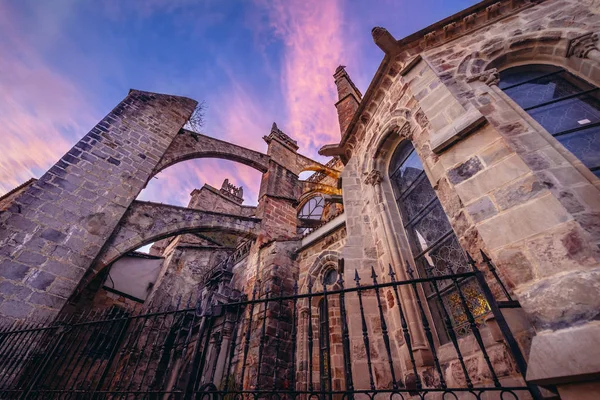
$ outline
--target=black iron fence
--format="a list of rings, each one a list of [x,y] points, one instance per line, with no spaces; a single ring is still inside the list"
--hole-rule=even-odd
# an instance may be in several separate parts
[[[342,260],[335,283],[307,281],[290,289],[281,281],[267,288],[255,287],[249,298],[233,299],[220,305],[218,293],[206,297],[194,307],[190,298],[163,310],[134,311],[114,308],[48,323],[15,323],[0,330],[0,399],[184,399],[217,398],[227,400],[269,398],[278,399],[349,399],[355,397],[409,399],[513,399],[540,398],[538,389],[525,381],[526,362],[500,308],[517,305],[500,281],[500,289],[508,298],[497,303],[484,275],[471,259],[472,271],[438,276],[416,277],[409,266],[406,279],[398,280],[391,266],[385,275],[372,269],[369,277],[361,277],[356,270],[351,283],[343,272]],[[494,323],[502,334],[501,340],[490,340],[489,325]],[[498,276],[490,259],[484,258],[492,278]],[[436,328],[435,319],[441,319],[443,330]]]

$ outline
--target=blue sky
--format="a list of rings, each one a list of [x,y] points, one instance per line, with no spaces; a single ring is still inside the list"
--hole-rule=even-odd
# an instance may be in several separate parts
[[[464,0],[395,0],[219,0],[0,0],[0,195],[31,177],[38,177],[123,98],[130,88],[187,96],[207,103],[204,133],[261,151],[267,150],[261,136],[268,134],[272,121],[298,142],[302,153],[314,157],[319,146],[339,140],[339,129],[334,105],[336,98],[332,75],[337,65],[343,64],[361,91],[365,91],[383,56],[382,52],[373,44],[370,32],[373,26],[383,26],[399,39],[475,3]],[[227,161],[204,159],[180,163],[159,174],[140,195],[142,199],[186,206],[191,190],[206,183],[219,187],[224,178],[244,187],[247,204],[256,204],[260,174],[250,168]]]

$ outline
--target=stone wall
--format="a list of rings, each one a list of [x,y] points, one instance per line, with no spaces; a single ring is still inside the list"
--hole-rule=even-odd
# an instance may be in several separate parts
[[[588,32],[596,32],[600,26],[598,9],[576,1],[502,2],[488,6],[484,4],[444,21],[401,41],[380,45],[387,53],[354,119],[336,151],[350,156],[343,173],[344,206],[347,218],[348,241],[342,252],[348,269],[365,271],[369,264],[379,265],[378,275],[391,263],[400,277],[406,277],[403,266],[412,256],[387,175],[390,155],[402,140],[411,140],[463,248],[475,256],[481,248],[498,261],[501,274],[513,290],[538,333],[533,343],[543,335],[574,325],[589,323],[597,317],[599,308],[598,297],[589,294],[598,292],[598,214],[600,206],[599,180],[497,87],[497,70],[520,64],[537,63],[558,65],[597,85],[600,68],[592,58],[573,56],[568,50],[574,39]],[[417,336],[421,328],[415,323],[412,328]],[[405,304],[410,308],[411,301],[408,295]]]
[[[198,102],[185,98],[131,90],[127,97],[36,182],[27,188],[0,217],[0,278],[13,289],[4,292],[0,310],[0,319],[41,318],[58,313],[96,257],[128,207],[145,185],[156,165],[194,109]]]

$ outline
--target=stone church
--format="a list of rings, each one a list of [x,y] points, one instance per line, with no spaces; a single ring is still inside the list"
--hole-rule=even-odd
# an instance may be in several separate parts
[[[266,152],[257,152],[183,128],[198,105],[188,98],[134,90],[38,180],[29,180],[0,199],[0,398],[171,399],[343,398],[450,399],[600,399],[600,62],[600,2],[596,0],[486,0],[399,40],[379,26],[371,32],[384,57],[364,95],[359,91],[342,65],[334,71],[340,132],[339,143],[323,143],[319,153],[331,160],[324,164],[303,155],[296,141],[275,124],[265,132]],[[178,162],[206,156],[243,163],[262,173],[257,207],[244,205],[243,189],[226,179],[220,189],[207,184],[191,193],[188,208],[135,200],[154,175]],[[149,255],[135,250],[153,242]],[[305,180],[298,178],[305,171],[315,172]]]

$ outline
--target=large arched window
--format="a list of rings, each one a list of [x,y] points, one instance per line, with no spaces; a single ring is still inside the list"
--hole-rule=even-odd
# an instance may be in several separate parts
[[[501,72],[499,87],[563,145],[577,157],[595,174],[600,177],[600,92],[597,87],[577,77],[561,68],[545,65],[527,65],[508,69]]]
[[[404,228],[407,234],[412,254],[420,277],[447,275],[466,272],[468,266],[465,254],[462,249],[438,198],[425,173],[421,162],[410,141],[403,141],[393,153],[389,169],[389,174],[398,207],[400,211]],[[445,309],[450,315],[456,330],[459,335],[468,333],[467,321],[455,292],[451,289],[450,282],[440,282],[438,285],[441,292]],[[440,342],[445,343],[448,339],[441,316],[443,311],[439,299],[431,288],[425,292],[437,329]],[[463,285],[474,315],[484,315],[488,309],[487,304],[473,282],[467,282]]]

